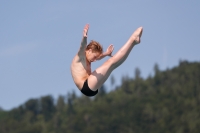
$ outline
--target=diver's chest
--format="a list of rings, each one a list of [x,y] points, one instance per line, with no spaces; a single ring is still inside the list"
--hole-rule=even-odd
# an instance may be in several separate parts
[[[85,65],[85,69],[88,74],[91,74],[91,65],[86,63]]]

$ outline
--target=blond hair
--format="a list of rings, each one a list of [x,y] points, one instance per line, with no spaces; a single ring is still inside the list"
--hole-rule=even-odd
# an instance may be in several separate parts
[[[86,50],[87,50],[91,49],[93,53],[94,52],[99,52],[101,55],[103,52],[103,48],[101,44],[100,43],[93,40],[92,39],[88,45],[87,44]]]

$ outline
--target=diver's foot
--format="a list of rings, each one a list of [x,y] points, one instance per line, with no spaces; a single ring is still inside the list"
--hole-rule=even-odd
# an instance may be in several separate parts
[[[135,36],[134,44],[139,44],[140,43],[140,39],[142,35],[143,29],[144,28],[140,27],[133,33],[134,38]]]

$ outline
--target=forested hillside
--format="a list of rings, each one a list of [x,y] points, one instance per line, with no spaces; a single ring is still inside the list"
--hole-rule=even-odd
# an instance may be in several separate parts
[[[102,87],[98,95],[93,98],[89,98],[85,96],[77,97],[76,94],[69,94],[66,96],[61,96],[56,100],[51,96],[46,96],[36,99],[30,99],[17,108],[7,111],[0,110],[0,133],[199,133],[200,131],[200,62],[193,62],[181,61],[178,66],[164,71],[160,71],[158,65],[154,65],[154,76],[150,76],[144,80],[140,75],[140,70],[136,68],[134,78],[130,78],[126,77],[122,78],[122,84],[116,87],[113,91],[106,93],[106,88]]]

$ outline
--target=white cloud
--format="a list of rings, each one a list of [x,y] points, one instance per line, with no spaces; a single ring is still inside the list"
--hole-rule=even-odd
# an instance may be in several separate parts
[[[3,49],[0,50],[0,57],[15,56],[22,54],[24,54],[31,51],[32,49],[33,51],[36,47],[36,44],[32,43],[28,43],[26,44],[22,44],[16,45]]]

